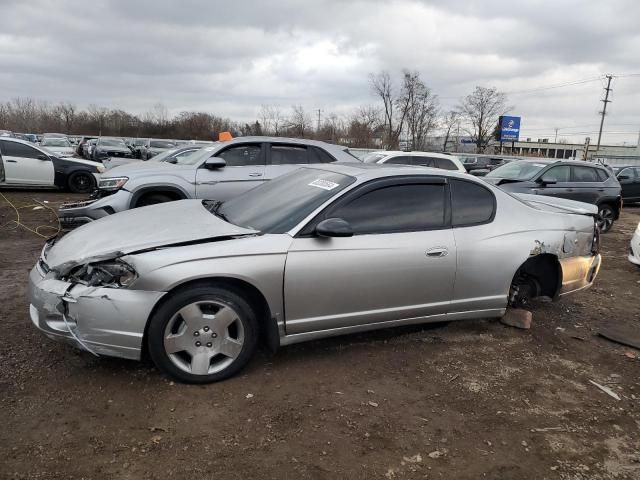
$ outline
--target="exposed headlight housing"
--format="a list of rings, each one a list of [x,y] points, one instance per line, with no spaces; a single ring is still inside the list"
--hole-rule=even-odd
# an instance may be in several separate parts
[[[113,191],[121,189],[125,184],[128,180],[128,177],[109,177],[100,179],[98,186],[99,189]]]
[[[74,268],[69,274],[69,280],[89,286],[94,286],[118,288],[126,287],[132,284],[138,276],[134,269],[126,263],[120,260],[113,260],[101,262],[91,263]]]
[[[97,169],[98,173],[104,173],[106,171],[106,167],[103,165],[97,165]]]

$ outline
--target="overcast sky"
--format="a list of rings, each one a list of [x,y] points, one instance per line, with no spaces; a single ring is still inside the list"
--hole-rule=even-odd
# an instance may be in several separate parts
[[[0,0],[0,101],[24,95],[50,101],[68,100],[83,106],[91,103],[141,113],[160,101],[173,113],[197,109],[248,122],[256,118],[261,104],[275,104],[287,110],[293,103],[328,112],[347,113],[360,105],[374,103],[367,74],[385,69],[399,76],[402,68],[416,69],[440,99],[443,110],[453,108],[475,85],[494,86],[508,93],[513,115],[522,115],[522,137],[554,137],[554,128],[559,128],[560,138],[581,141],[588,135],[595,139],[598,126],[604,74],[640,74],[640,2],[636,0],[551,0],[547,1],[441,0],[427,1],[249,0],[221,1],[207,0],[91,0]],[[607,143],[636,143],[640,126],[640,75],[615,78],[604,138]],[[586,83],[525,93],[517,92],[592,79]]]

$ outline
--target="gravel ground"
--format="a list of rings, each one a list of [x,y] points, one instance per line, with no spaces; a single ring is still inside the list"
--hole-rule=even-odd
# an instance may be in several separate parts
[[[222,383],[204,386],[186,386],[172,382],[147,363],[99,358],[48,340],[34,329],[28,318],[27,276],[41,248],[44,239],[10,222],[16,214],[0,197],[0,299],[4,330],[0,338],[0,479],[87,479],[296,478],[591,479],[640,479],[640,364],[640,351],[614,344],[596,335],[600,327],[612,324],[638,331],[640,304],[640,271],[626,260],[628,241],[640,218],[640,209],[628,207],[611,233],[603,236],[603,267],[593,288],[557,303],[537,303],[531,331],[520,331],[489,320],[456,322],[443,326],[399,328],[286,347],[274,355],[261,351],[240,375]],[[20,210],[23,223],[33,229],[40,225],[55,225],[55,216],[47,209],[34,210],[34,200],[55,202],[82,197],[49,192],[3,192]],[[618,401],[589,383],[589,379],[609,387],[622,398]]]

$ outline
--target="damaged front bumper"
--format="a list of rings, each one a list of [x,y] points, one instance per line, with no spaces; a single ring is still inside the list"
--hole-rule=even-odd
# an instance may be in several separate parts
[[[67,282],[55,279],[53,273],[45,273],[38,264],[30,272],[29,286],[31,322],[48,337],[54,340],[64,342],[95,354],[132,359],[141,359],[142,341],[146,323],[153,308],[166,292],[133,290],[122,288],[92,287]]]
[[[84,201],[65,203],[60,206],[58,214],[61,225],[65,228],[73,228],[81,225],[121,211],[128,210],[132,195],[131,192],[121,189],[116,192],[105,195],[103,194],[97,198]]]

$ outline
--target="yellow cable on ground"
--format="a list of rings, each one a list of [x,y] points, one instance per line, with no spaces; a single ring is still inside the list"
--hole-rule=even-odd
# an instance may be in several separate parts
[[[17,207],[0,191],[0,196],[13,208],[16,214],[16,220],[11,220],[0,226],[3,228],[15,222],[15,228],[21,227],[28,231],[33,233],[43,238],[49,238],[58,234],[61,230],[61,226],[57,212],[52,207],[37,200],[33,199],[36,204],[33,204]],[[57,226],[45,225],[40,225],[33,229],[21,222],[19,209],[34,207],[39,206],[47,209],[54,213],[57,222]],[[39,232],[42,229],[50,229],[55,230],[55,233],[49,235],[45,235]]]

